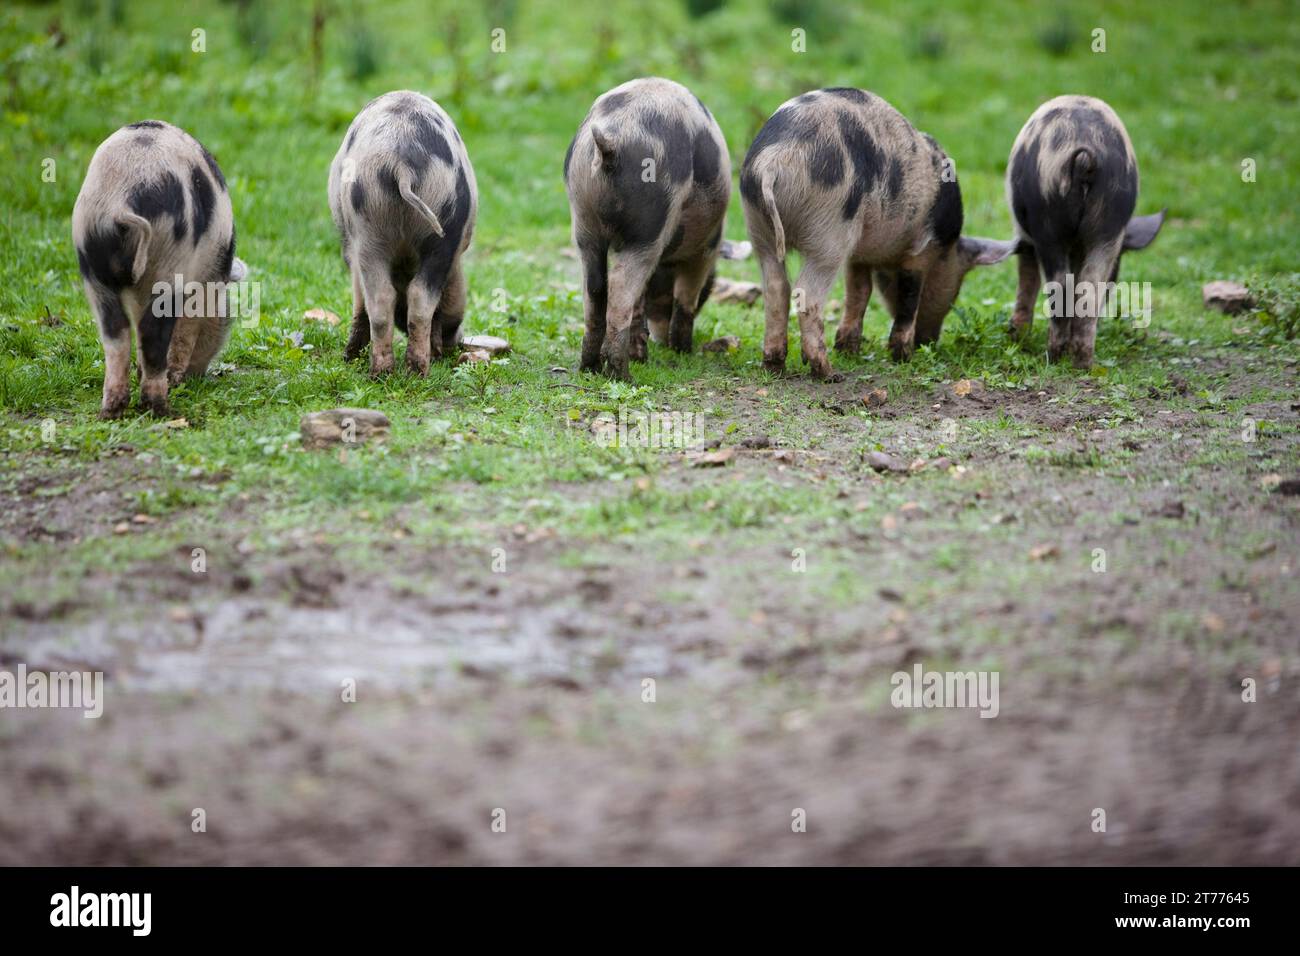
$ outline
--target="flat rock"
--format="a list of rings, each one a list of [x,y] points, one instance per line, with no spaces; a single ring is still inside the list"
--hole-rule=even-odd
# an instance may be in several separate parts
[[[341,320],[337,314],[331,311],[319,308],[314,308],[308,310],[303,313],[303,318],[309,321],[323,322],[331,326],[337,326]]]
[[[866,459],[867,465],[877,472],[907,473],[909,469],[908,464],[897,458],[884,452],[874,451],[867,454]]]
[[[1202,290],[1204,307],[1235,315],[1252,307],[1256,304],[1249,290],[1242,284],[1225,280],[1217,280],[1204,285]]]
[[[693,467],[723,467],[735,456],[735,450],[731,448],[722,448],[699,456],[691,462]]]
[[[733,302],[748,305],[755,303],[761,297],[761,287],[755,283],[731,280],[720,277],[716,277],[710,297],[714,302]]]
[[[720,245],[720,257],[729,260],[740,260],[747,259],[752,253],[752,245],[749,241],[735,242],[724,239]]]
[[[724,353],[734,351],[740,347],[741,341],[737,336],[729,335],[711,341],[702,346],[702,351],[713,353]]]
[[[497,336],[485,335],[477,335],[464,338],[459,345],[463,351],[486,351],[491,356],[507,353],[511,351],[511,344],[505,339]]]
[[[370,441],[385,441],[389,435],[391,424],[387,416],[375,410],[355,408],[340,408],[309,413],[301,418],[299,431],[303,445],[308,448],[323,448],[338,444],[360,444]]]
[[[886,404],[888,397],[888,393],[886,387],[880,387],[870,391],[862,396],[862,402],[868,407],[880,407]]]

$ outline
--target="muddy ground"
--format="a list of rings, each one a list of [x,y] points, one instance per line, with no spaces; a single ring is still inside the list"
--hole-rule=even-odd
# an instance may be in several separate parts
[[[1079,393],[927,390],[888,399],[869,424],[903,461],[955,419],[954,470],[881,475],[861,465],[862,418],[761,449],[755,384],[741,380],[720,401],[736,456],[720,468],[692,468],[692,455],[673,455],[652,480],[660,490],[729,486],[755,477],[836,487],[844,520],[760,522],[724,535],[639,542],[539,533],[526,521],[484,514],[481,549],[404,534],[401,514],[371,540],[344,542],[309,524],[251,548],[246,533],[261,520],[256,497],[206,521],[207,573],[192,573],[189,544],[121,567],[27,568],[5,606],[0,668],[104,670],[109,698],[98,721],[67,711],[12,710],[0,715],[0,863],[170,864],[783,863],[836,864],[1294,864],[1300,862],[1300,590],[1296,583],[1300,498],[1283,493],[1299,462],[1292,365],[1245,374],[1226,368],[1223,401],[1244,400],[1248,416],[1283,425],[1252,446],[1238,440],[1239,418],[1171,391],[1141,397],[1141,414],[1110,417],[1086,382]],[[126,453],[86,464],[37,463],[5,487],[0,529],[9,547],[109,536],[124,518],[119,490],[150,481],[149,466]],[[998,670],[1001,711],[894,709],[889,676],[920,662],[928,669]],[[777,387],[855,410],[862,383],[818,386],[795,376]],[[629,481],[577,490],[590,495],[637,495]],[[186,518],[184,509],[128,534],[152,534]],[[505,543],[509,570],[492,573],[487,549]],[[61,466],[77,485],[69,494],[37,494],[58,484]],[[792,549],[804,549],[809,570],[792,572]],[[206,811],[206,832],[192,831],[194,809]],[[1095,548],[1106,550],[1107,570],[1094,571]],[[356,681],[356,702],[342,700],[345,681]]]

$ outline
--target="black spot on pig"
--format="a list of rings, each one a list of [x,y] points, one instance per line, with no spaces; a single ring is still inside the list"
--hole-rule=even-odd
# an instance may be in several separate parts
[[[135,137],[134,142],[136,146],[147,149],[153,146],[155,142],[155,137],[147,134],[141,134]]]
[[[684,223],[680,222],[662,251],[661,256],[665,260],[679,248],[685,236],[685,227]]]
[[[786,107],[775,112],[758,132],[745,157],[744,166],[749,166],[765,149],[789,140],[809,140],[814,138],[817,128],[815,118],[808,116],[805,112],[793,107]]]
[[[164,128],[164,124],[160,121],[149,120],[145,121],[141,121],[127,125],[125,128],[134,130],[143,129],[160,129]]]
[[[712,119],[712,115],[706,106],[699,98],[697,95],[692,94],[695,102],[703,113],[706,118]]]
[[[576,147],[577,140],[584,127],[580,127],[579,131],[571,141],[566,151],[563,169],[565,181],[567,182],[573,154]]]
[[[167,354],[177,318],[172,309],[165,308],[160,310],[163,314],[159,315],[155,308],[155,302],[160,296],[172,294],[168,292],[154,295],[139,318],[137,330],[141,363],[145,369],[166,369]]]
[[[172,172],[165,171],[155,181],[136,184],[128,195],[128,204],[135,213],[152,222],[156,222],[163,214],[173,217],[173,236],[178,243],[185,237],[187,226],[185,215],[185,200],[184,191],[178,178]]]
[[[629,102],[630,94],[621,92],[610,94],[602,98],[597,106],[597,112],[603,115],[612,113],[620,109]]]
[[[721,160],[720,153],[716,143],[707,130],[701,130],[696,133],[695,137],[692,174],[695,183],[701,185],[711,184],[719,179]]]
[[[812,181],[816,184],[827,188],[837,186],[844,178],[844,161],[842,151],[838,144],[819,138],[814,143],[813,151],[809,158],[809,170]]]
[[[855,103],[864,105],[870,102],[871,98],[870,94],[859,89],[838,87],[824,88],[821,92]]]
[[[683,122],[675,117],[670,117],[656,110],[648,110],[641,117],[643,126],[653,139],[662,145],[663,161],[673,182],[684,182],[691,173],[693,162],[693,145],[691,133]],[[645,155],[651,155],[648,150]]]
[[[703,308],[710,296],[715,282],[716,274],[716,270],[711,270],[701,290],[696,306],[696,312]]]
[[[354,211],[360,213],[364,207],[366,198],[364,187],[359,180],[354,180],[350,192],[350,200]]]
[[[357,129],[355,124],[349,132],[345,145],[345,151],[350,151],[354,144],[357,134]]]
[[[611,245],[616,251],[625,247],[634,248],[650,245],[657,239],[662,231],[668,215],[670,191],[662,176],[648,183],[642,180],[640,164],[619,162],[610,174],[609,188],[604,191],[597,210],[598,219],[610,229]],[[627,143],[626,151],[629,156],[651,156],[649,143]]]
[[[401,199],[400,189],[394,169],[388,165],[384,165],[379,167],[376,173],[376,178],[380,186],[391,198],[399,200]]]
[[[98,306],[97,317],[105,335],[111,339],[115,339],[129,329],[129,320],[122,305],[119,292],[106,288],[100,287],[95,289],[94,295]]]
[[[886,198],[891,202],[895,201],[901,193],[903,182],[903,166],[896,157],[892,157],[889,162],[888,176],[886,184]]]
[[[424,154],[437,159],[449,165],[453,164],[453,159],[450,147],[444,135],[438,131],[426,116],[413,110],[408,116],[407,120],[415,130],[415,141]]]
[[[191,204],[193,212],[193,227],[192,240],[196,246],[211,222],[216,199],[212,182],[199,166],[195,165],[191,167]]]
[[[83,278],[91,280],[109,289],[117,290],[130,285],[135,249],[132,233],[124,224],[118,223],[110,230],[93,230],[85,237],[82,245],[77,248],[79,270]]]
[[[215,158],[202,144],[198,144],[202,155],[210,173],[221,191],[226,191],[227,185],[224,177]]]
[[[231,270],[235,256],[236,244],[235,230],[232,223],[231,237],[219,254],[213,281],[223,281],[230,278]]]
[[[739,184],[741,194],[744,200],[756,209],[763,209],[761,189],[761,184],[756,174],[750,168],[742,167],[742,171]]]
[[[884,155],[858,120],[847,113],[840,112],[837,117],[841,136],[853,167],[853,181],[851,189],[843,204],[842,215],[847,220],[856,217],[862,197],[870,192],[882,174],[884,165]]]
[[[442,289],[454,258],[459,250],[469,216],[471,199],[467,177],[463,166],[458,168],[454,195],[445,200],[437,213],[444,230],[444,237],[432,233],[420,244],[420,272],[428,288],[432,291]]]
[[[959,184],[955,179],[949,180],[941,179],[934,203],[928,212],[927,219],[932,234],[939,245],[946,246],[958,240],[963,224],[963,208]]]

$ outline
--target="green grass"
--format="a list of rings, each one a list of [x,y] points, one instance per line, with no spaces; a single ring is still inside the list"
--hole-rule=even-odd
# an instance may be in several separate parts
[[[126,444],[162,464],[130,506],[151,515],[200,510],[215,521],[232,500],[251,494],[263,508],[252,534],[365,509],[377,525],[399,513],[422,533],[451,539],[514,523],[512,510],[534,500],[528,519],[578,536],[661,535],[669,542],[714,531],[855,518],[836,496],[841,481],[790,483],[766,473],[688,488],[635,485],[674,466],[672,453],[596,446],[586,423],[621,406],[703,412],[716,438],[736,419],[738,389],[768,389],[746,426],[799,447],[841,449],[843,433],[865,431],[844,468],[855,481],[864,475],[856,453],[895,439],[906,422],[874,420],[861,408],[839,414],[760,369],[761,310],[710,304],[697,325],[697,343],[734,333],[744,344],[734,355],[677,357],[655,348],[630,387],[575,373],[582,318],[560,169],[566,143],[599,92],[637,75],[664,74],[690,85],[718,117],[737,167],[756,128],[785,98],[814,86],[861,85],[884,96],[943,144],[959,165],[968,232],[999,237],[1011,234],[1001,180],[1016,131],[1041,100],[1068,90],[1104,96],[1126,120],[1143,172],[1140,212],[1169,206],[1171,217],[1156,245],[1126,261],[1125,278],[1153,283],[1155,319],[1147,331],[1106,323],[1091,376],[1045,364],[1043,322],[1023,349],[1004,336],[1015,283],[1014,264],[971,274],[939,344],[900,368],[885,360],[886,316],[873,301],[861,358],[835,361],[855,385],[885,386],[893,400],[916,400],[959,378],[981,379],[991,392],[1048,390],[1056,401],[1093,403],[1107,424],[1133,423],[1176,377],[1191,388],[1173,404],[1234,415],[1242,400],[1222,400],[1223,380],[1196,363],[1204,354],[1243,358],[1275,371],[1300,353],[1287,334],[1297,296],[1296,141],[1300,32],[1291,3],[1060,4],[1027,15],[1022,4],[977,2],[868,5],[731,2],[715,5],[577,0],[565,3],[331,3],[315,63],[311,4],[76,2],[8,5],[0,16],[0,54],[5,62],[0,170],[0,445],[9,479],[87,464]],[[262,320],[237,330],[220,360],[234,369],[173,391],[173,410],[189,427],[170,429],[144,417],[97,422],[102,357],[77,274],[68,221],[83,171],[96,145],[119,125],[151,116],[184,126],[217,154],[230,185],[242,255],[262,287]],[[516,353],[486,370],[437,366],[425,380],[399,373],[378,382],[340,357],[346,329],[302,320],[310,307],[348,314],[351,293],[324,198],[327,167],[352,116],[373,96],[399,87],[435,97],[458,122],[477,172],[482,204],[469,266],[468,331],[505,334]],[[391,443],[338,456],[300,450],[296,424],[305,411],[342,405],[378,407],[395,422]],[[1200,308],[1200,283],[1213,278],[1251,278],[1264,292],[1261,314],[1227,318]],[[1017,447],[1052,436],[1037,426],[997,418],[965,424],[964,447]],[[1026,462],[1071,471],[1115,467],[1122,455],[1026,449]],[[738,197],[734,197],[726,235],[744,238]],[[752,261],[724,265],[731,277],[756,279]],[[1093,27],[1107,29],[1107,53],[1089,50]],[[808,53],[791,52],[793,28],[806,29]],[[506,52],[491,51],[491,28],[505,28]],[[1242,159],[1256,160],[1256,182],[1241,181]],[[193,30],[206,30],[206,52],[191,52]],[[949,548],[937,560],[953,567],[963,555]],[[54,160],[55,182],[42,178],[43,160]]]

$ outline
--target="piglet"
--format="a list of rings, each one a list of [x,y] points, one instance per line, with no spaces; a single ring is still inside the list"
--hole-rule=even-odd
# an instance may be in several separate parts
[[[406,365],[415,375],[426,375],[431,361],[455,350],[466,304],[466,283],[461,259],[471,241],[477,210],[477,184],[465,146],[451,118],[431,99],[413,91],[390,92],[370,102],[353,120],[329,171],[328,197],[333,219],[340,233],[343,257],[352,274],[353,320],[344,358],[351,361],[369,344],[371,374],[388,374],[394,366],[392,338],[394,325],[407,335]]]
[[[168,389],[187,376],[201,376],[226,341],[233,320],[226,299],[226,284],[243,280],[247,269],[235,256],[235,230],[227,184],[214,157],[187,132],[158,120],[145,120],[118,129],[95,151],[73,210],[72,231],[85,292],[96,318],[106,362],[100,417],[117,418],[129,404],[131,339],[135,334],[140,370],[140,405],[157,416],[169,415]]]
[[[743,161],[740,188],[748,231],[762,272],[766,318],[764,365],[776,372],[785,368],[791,289],[784,259],[791,249],[803,254],[803,267],[794,286],[803,357],[815,378],[834,378],[824,341],[824,304],[841,266],[846,270],[846,302],[835,344],[838,351],[856,355],[861,347],[862,321],[874,283],[894,318],[888,343],[894,360],[909,360],[917,344],[934,343],[969,268],[1001,261],[1014,252],[1015,242],[962,237],[963,207],[955,167],[932,137],[918,131],[882,98],[858,89],[832,88],[809,92],[785,102],[761,128]]]
[[[646,334],[682,353],[692,350],[694,321],[705,299],[721,248],[725,214],[730,195],[730,159],[720,128],[705,105],[683,86],[664,78],[642,78],[625,83],[599,97],[582,123],[565,157],[564,176],[571,208],[573,238],[583,266],[585,324],[580,368],[628,380],[630,359],[646,359]]]
[[[1049,298],[1048,356],[1054,362],[1068,354],[1077,367],[1088,368],[1093,362],[1098,317],[1107,311],[1107,301],[1118,278],[1122,251],[1143,249],[1153,241],[1163,222],[1165,212],[1133,217],[1140,183],[1134,150],[1123,123],[1109,105],[1096,98],[1073,95],[1058,97],[1041,105],[1022,128],[1011,150],[1006,183],[1007,198],[1019,233],[1019,286],[1010,329],[1017,338],[1028,334],[1043,275],[1057,293]],[[1060,289],[1073,289],[1077,295],[1060,296]]]

